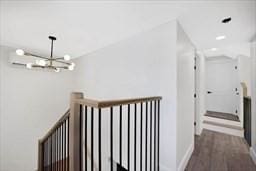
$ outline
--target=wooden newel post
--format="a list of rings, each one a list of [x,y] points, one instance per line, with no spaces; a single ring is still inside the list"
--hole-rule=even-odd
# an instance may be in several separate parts
[[[72,171],[79,171],[80,169],[80,127],[80,108],[79,104],[75,103],[75,100],[79,99],[83,99],[83,93],[77,92],[73,92],[72,94],[71,92],[70,103],[70,112],[69,139],[69,170]]]
[[[38,171],[43,171],[43,157],[44,159],[43,153],[44,149],[43,151],[43,144],[40,139],[38,142]]]

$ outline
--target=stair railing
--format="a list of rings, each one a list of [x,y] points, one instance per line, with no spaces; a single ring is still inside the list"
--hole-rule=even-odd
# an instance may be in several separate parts
[[[159,152],[160,130],[160,102],[162,98],[158,96],[154,97],[115,100],[101,101],[89,99],[84,99],[82,93],[72,93],[70,101],[70,111],[65,114],[46,135],[46,136],[39,141],[39,148],[38,167],[39,171],[51,170],[68,171],[96,170],[103,171],[108,170],[112,171],[116,168],[122,170],[150,170],[159,171]],[[109,154],[103,156],[102,142],[107,140],[102,138],[102,132],[108,125],[109,132],[108,140],[109,142]],[[114,127],[118,127],[118,141],[117,145],[114,141]],[[103,167],[103,158],[110,158],[109,168]],[[114,117],[118,116],[118,121]],[[123,151],[124,147],[128,150]],[[104,114],[104,121],[102,116]],[[90,136],[90,143],[89,140],[89,134]],[[108,118],[106,121],[106,115]],[[108,124],[104,123],[109,122]]]

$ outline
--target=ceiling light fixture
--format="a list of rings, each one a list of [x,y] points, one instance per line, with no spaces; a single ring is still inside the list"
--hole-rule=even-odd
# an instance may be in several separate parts
[[[216,51],[218,49],[216,48],[211,48],[211,51]]]
[[[226,36],[224,35],[220,35],[222,36],[218,36],[217,35],[216,40],[221,40],[226,39]]]
[[[233,19],[230,17],[225,17],[227,18],[222,19],[222,23],[228,23]]]
[[[17,55],[21,56],[25,55],[34,57],[35,59],[36,57],[35,63],[31,63],[31,62],[26,64],[18,63],[12,63],[18,65],[23,65],[27,68],[30,69],[35,68],[48,69],[52,70],[56,72],[60,72],[63,69],[70,70],[74,70],[75,65],[74,63],[66,62],[67,61],[68,61],[72,58],[68,55],[63,56],[65,57],[53,57],[53,44],[56,39],[57,41],[57,38],[53,36],[49,36],[48,38],[49,38],[51,42],[51,46],[50,57],[45,57],[38,55],[33,54],[26,52],[25,52],[21,49],[17,49],[16,52]]]

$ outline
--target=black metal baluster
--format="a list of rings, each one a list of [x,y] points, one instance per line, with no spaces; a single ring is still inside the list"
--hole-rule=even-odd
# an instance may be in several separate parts
[[[142,132],[143,128],[143,102],[141,102],[141,115],[140,130],[140,171],[142,171],[142,151],[143,137],[143,130]]]
[[[160,148],[160,143],[159,145],[160,141],[160,100],[158,100],[158,144],[157,142],[158,146],[158,150],[156,151],[158,151],[157,158],[157,169],[158,167],[157,171],[159,171],[160,164],[159,163],[159,154],[160,150],[159,152]]]
[[[150,171],[152,170],[152,101],[150,101],[150,161],[149,159],[150,163]]]
[[[53,145],[53,149],[54,155],[53,156],[54,160],[52,161],[54,161],[53,166],[53,170],[56,171],[56,134],[54,130],[53,137],[54,140]]]
[[[62,121],[62,171],[64,171],[64,159],[65,161],[64,154],[64,124]],[[81,130],[80,129],[80,131],[81,131]]]
[[[57,158],[56,163],[57,167],[57,171],[59,171],[59,129],[58,127],[56,131],[57,137]]]
[[[59,160],[60,171],[62,171],[62,127],[61,124],[59,129],[60,129],[59,133],[60,131],[60,162]]]
[[[147,156],[148,158],[147,152],[147,148],[148,138],[147,133],[148,135],[147,131],[148,127],[148,102],[146,102],[146,119],[145,123],[146,121],[145,132],[145,171],[147,171]]]
[[[154,101],[154,171],[156,171],[156,117],[157,107],[156,109],[157,105],[156,107],[156,101]]]
[[[99,119],[98,117],[99,121],[98,129],[99,133],[98,131],[99,136],[98,134],[99,138],[98,136],[99,143],[98,141],[99,145],[98,143],[99,149],[99,155],[98,153],[99,160],[98,158],[99,162],[99,171],[101,171],[102,164],[101,155],[101,109],[100,107],[98,113],[99,115]]]
[[[136,152],[137,138],[137,105],[135,102],[134,107],[134,171],[136,171],[136,156],[137,156]]]
[[[50,157],[50,149],[49,138],[47,138],[47,142],[48,150],[47,148],[48,152],[47,151],[48,155],[47,166],[48,171],[50,168],[50,161],[49,163]]]
[[[55,145],[56,143],[55,148],[55,154],[56,152],[55,157],[55,170],[58,171],[57,160],[58,162],[58,137],[57,130],[58,130],[56,127],[55,134]]]
[[[69,149],[69,129],[70,131],[69,126],[70,128],[69,117],[68,119],[68,123],[67,127],[68,125],[67,132],[67,153],[68,151],[67,158],[67,170],[69,171],[69,157],[70,159],[69,154],[70,156]]]
[[[66,152],[66,146],[67,148],[66,143],[66,132],[67,128],[66,123],[67,122],[65,119],[64,123],[64,127],[63,138],[64,142],[63,147],[64,145],[63,153],[64,153],[63,157],[64,161],[63,170],[66,171],[66,162],[67,158],[65,157],[67,157]]]
[[[128,171],[130,171],[130,104],[128,104],[128,115],[127,113],[128,120],[127,118],[128,122],[128,135],[127,142],[128,140],[127,145],[127,155],[128,155],[127,159],[127,163],[128,167],[127,165]]]
[[[82,127],[83,129],[83,105],[80,105],[80,121],[79,119],[80,123],[80,145],[79,146],[80,150],[79,151],[80,155],[79,160],[80,165],[80,169],[81,171],[83,167],[82,163],[83,155],[83,150],[82,152],[83,148],[82,149],[83,145],[83,140],[82,133],[83,135],[82,129],[83,131]]]
[[[119,122],[120,126],[119,124],[120,129],[119,134],[120,132],[119,139],[120,137],[119,144],[119,162],[121,167],[122,165],[122,106],[120,106],[120,116],[119,120],[120,124]]]
[[[110,110],[110,161],[111,159],[110,164],[111,162],[110,170],[113,171],[113,107],[111,107]]]
[[[52,161],[53,158],[52,147],[52,135],[50,135],[50,170],[52,171],[53,166],[52,163],[53,159]]]
[[[87,123],[87,106],[85,106],[85,114],[84,118],[85,122],[84,120],[85,124],[85,130],[84,134],[85,138],[85,154],[84,158],[85,162],[84,160],[85,166],[85,171],[87,171],[87,145],[88,147],[87,140],[87,126],[88,128]]]
[[[47,150],[48,152],[47,139],[45,142],[45,170],[47,171],[47,165],[48,159],[48,155]]]
[[[93,136],[94,132],[94,109],[95,108],[91,107],[91,171],[93,171],[94,167],[94,134]]]

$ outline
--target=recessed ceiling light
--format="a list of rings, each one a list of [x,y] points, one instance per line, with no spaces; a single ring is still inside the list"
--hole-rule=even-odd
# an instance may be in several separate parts
[[[218,36],[217,35],[216,40],[222,40],[226,38],[226,36],[224,35],[220,36]]]
[[[211,48],[211,51],[216,51],[218,49],[216,48]]]
[[[228,23],[233,19],[230,17],[225,17],[227,18],[222,19],[222,23]]]

